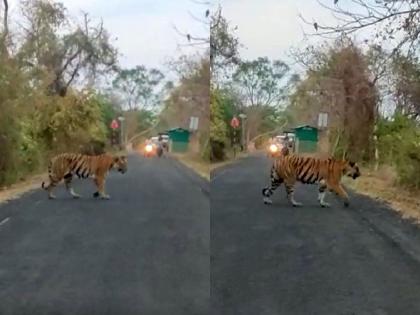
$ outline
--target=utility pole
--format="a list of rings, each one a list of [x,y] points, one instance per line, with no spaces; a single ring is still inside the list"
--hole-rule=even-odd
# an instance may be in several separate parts
[[[119,116],[121,117],[118,117],[118,119],[120,122],[120,141],[122,147],[124,143],[124,136],[123,138],[124,128],[124,122],[125,118],[123,116]]]
[[[241,119],[241,125],[242,141],[243,151],[247,151],[247,146],[245,132],[245,123],[247,116],[244,114],[242,113],[238,115]]]

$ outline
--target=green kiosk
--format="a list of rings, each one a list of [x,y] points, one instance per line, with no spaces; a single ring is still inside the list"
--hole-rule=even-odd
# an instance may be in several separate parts
[[[304,126],[299,126],[293,129],[295,134],[296,140],[296,152],[299,153],[312,153],[317,151],[318,137],[318,129],[309,125],[302,125]]]
[[[186,129],[180,128],[174,128],[167,131],[171,144],[170,147],[171,152],[180,153],[186,152],[188,149],[189,139],[190,135],[190,131]]]

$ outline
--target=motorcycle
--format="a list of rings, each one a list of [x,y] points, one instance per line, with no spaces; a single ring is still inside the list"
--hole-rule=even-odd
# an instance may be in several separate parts
[[[163,148],[161,144],[160,143],[157,147],[156,152],[158,156],[158,157],[162,157],[163,153]]]

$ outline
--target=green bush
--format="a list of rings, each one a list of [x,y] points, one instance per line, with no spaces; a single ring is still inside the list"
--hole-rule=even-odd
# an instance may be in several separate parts
[[[0,186],[11,184],[23,178],[29,174],[45,169],[49,157],[58,152],[68,151],[79,152],[88,148],[93,152],[98,152],[102,149],[101,144],[106,142],[106,126],[104,122],[105,118],[101,104],[96,94],[91,91],[71,91],[64,97],[47,95],[43,86],[38,86],[36,81],[31,81],[12,61],[0,61],[0,176]]]
[[[79,151],[93,140],[100,141],[105,141],[107,134],[100,103],[92,92],[79,93],[81,94],[70,93],[65,97],[54,96],[50,97],[41,109],[37,113],[40,136],[45,139],[47,147],[56,152]]]
[[[399,183],[408,186],[418,188],[420,187],[420,126],[415,120],[398,113],[390,119],[383,119],[378,122],[378,131],[377,129],[379,155],[381,164],[388,164],[394,166],[398,175]]]
[[[228,132],[228,128],[226,123],[223,118],[223,111],[221,106],[220,97],[216,93],[212,91],[210,107],[210,161],[217,161],[225,159],[225,151],[227,139]]]
[[[21,150],[26,148],[23,143],[29,140],[25,138],[26,134],[21,130],[24,126],[23,121],[30,97],[30,90],[27,78],[23,74],[12,61],[8,62],[0,62],[0,153],[0,185],[10,184],[16,181],[24,173],[27,166],[24,164],[25,160],[25,153]]]

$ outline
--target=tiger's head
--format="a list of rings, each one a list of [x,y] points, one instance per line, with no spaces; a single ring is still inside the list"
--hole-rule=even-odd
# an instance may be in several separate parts
[[[356,163],[350,160],[345,160],[345,162],[343,170],[343,174],[350,177],[354,179],[355,179],[362,175],[361,174],[359,167]]]
[[[116,169],[121,173],[123,174],[127,172],[128,166],[127,157],[122,155],[123,156],[116,156],[114,157],[113,166]]]

